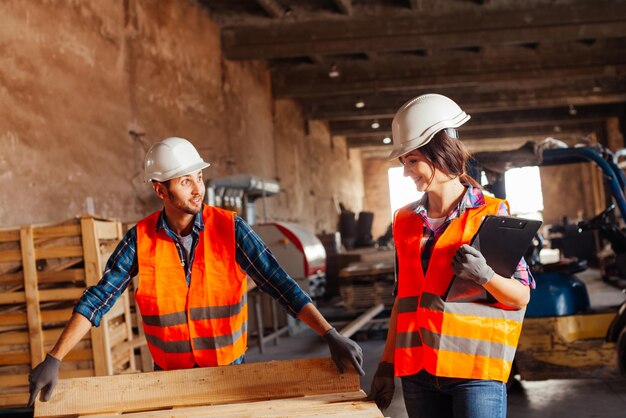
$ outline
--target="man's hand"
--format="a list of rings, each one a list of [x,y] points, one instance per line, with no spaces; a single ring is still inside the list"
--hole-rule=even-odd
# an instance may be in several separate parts
[[[483,286],[492,279],[494,275],[494,271],[488,266],[484,257],[480,252],[480,251],[464,243],[457,251],[453,259],[452,266],[455,274],[459,277],[467,280],[471,280],[480,285]]]
[[[362,377],[365,374],[362,368],[363,358],[362,350],[358,344],[351,340],[339,334],[335,328],[331,328],[323,337],[329,347],[332,358],[340,372],[343,373],[345,368],[341,358],[347,358]]]
[[[382,411],[388,408],[393,398],[395,390],[394,375],[394,364],[386,362],[381,362],[378,366],[377,370],[371,384],[370,392],[366,399],[369,401],[374,400],[378,408]]]
[[[37,396],[42,389],[45,390],[43,401],[48,401],[50,398],[58,379],[58,372],[61,361],[50,354],[47,354],[43,362],[34,368],[29,375],[29,386],[30,396],[28,406],[32,407]]]

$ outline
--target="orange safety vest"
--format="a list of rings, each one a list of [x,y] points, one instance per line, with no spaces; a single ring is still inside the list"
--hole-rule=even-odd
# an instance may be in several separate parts
[[[445,302],[443,298],[454,275],[451,265],[454,254],[461,245],[470,242],[485,215],[498,213],[499,206],[503,200],[485,196],[486,205],[475,208],[470,208],[457,218],[452,220],[435,244],[425,276],[422,269],[420,246],[423,233],[423,221],[409,205],[400,209],[395,217],[393,230],[398,262],[397,324],[396,328],[395,371],[396,376],[407,376],[415,374],[423,369],[435,376],[473,379],[507,381],[511,368],[522,326],[525,309],[515,309],[499,304]]]
[[[158,211],[137,223],[138,288],[135,295],[142,317],[145,334],[149,349],[156,364],[165,370],[215,366],[230,364],[245,353],[247,345],[247,321],[246,276],[236,262],[234,213],[205,205],[202,213],[205,229],[200,233],[193,260],[190,286],[186,282],[185,271],[175,244],[163,229],[157,231]]]

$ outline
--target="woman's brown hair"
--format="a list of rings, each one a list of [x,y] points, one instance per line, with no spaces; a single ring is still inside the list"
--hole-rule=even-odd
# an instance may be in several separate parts
[[[460,177],[461,181],[468,183],[475,187],[481,187],[479,183],[466,173],[465,168],[470,155],[466,148],[460,140],[449,135],[444,129],[435,134],[431,141],[417,149],[427,160],[432,169],[437,168],[452,178],[456,177]]]

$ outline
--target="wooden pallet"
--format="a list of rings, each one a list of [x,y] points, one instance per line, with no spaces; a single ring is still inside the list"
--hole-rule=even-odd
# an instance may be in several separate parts
[[[41,362],[57,340],[72,312],[73,307],[86,288],[98,282],[107,259],[123,235],[120,222],[100,220],[89,216],[59,224],[38,226],[28,226],[0,231],[0,408],[25,405],[28,399],[27,377],[31,368]],[[101,322],[101,326],[93,329],[65,358],[60,368],[60,379],[127,372],[135,370],[135,362],[132,353],[132,336],[128,295],[124,294]]]
[[[185,417],[353,417],[365,418],[384,417],[372,402],[364,402],[365,393],[360,390],[358,374],[352,368],[340,375],[331,359],[306,359],[301,360],[276,361],[223,367],[154,372],[113,376],[69,379],[60,381],[51,400],[47,402],[36,401],[34,417],[80,416],[85,417],[118,417],[120,413],[132,418]]]
[[[523,380],[538,380],[568,378],[617,378],[619,374],[616,344],[605,341],[608,327],[615,316],[615,311],[610,312],[545,318],[525,318],[515,360],[520,375]]]
[[[367,309],[378,304],[382,304],[389,309],[393,306],[394,298],[392,294],[395,280],[393,264],[387,263],[357,263],[341,270],[339,275],[340,279],[340,294],[345,307],[348,311],[358,311]]]

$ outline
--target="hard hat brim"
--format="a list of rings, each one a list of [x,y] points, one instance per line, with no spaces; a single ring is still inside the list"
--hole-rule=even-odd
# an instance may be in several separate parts
[[[206,168],[210,166],[210,163],[204,162],[202,160],[188,167],[183,170],[176,171],[172,173],[164,173],[161,175],[155,175],[149,178],[146,178],[146,182],[155,181],[164,182],[175,178],[184,176]]]
[[[444,129],[453,128],[458,128],[469,120],[471,116],[462,111],[457,117],[452,120],[439,124],[433,132],[424,139],[421,136],[405,142],[399,147],[393,149],[387,159],[392,160],[407,154],[429,143],[436,134]]]

